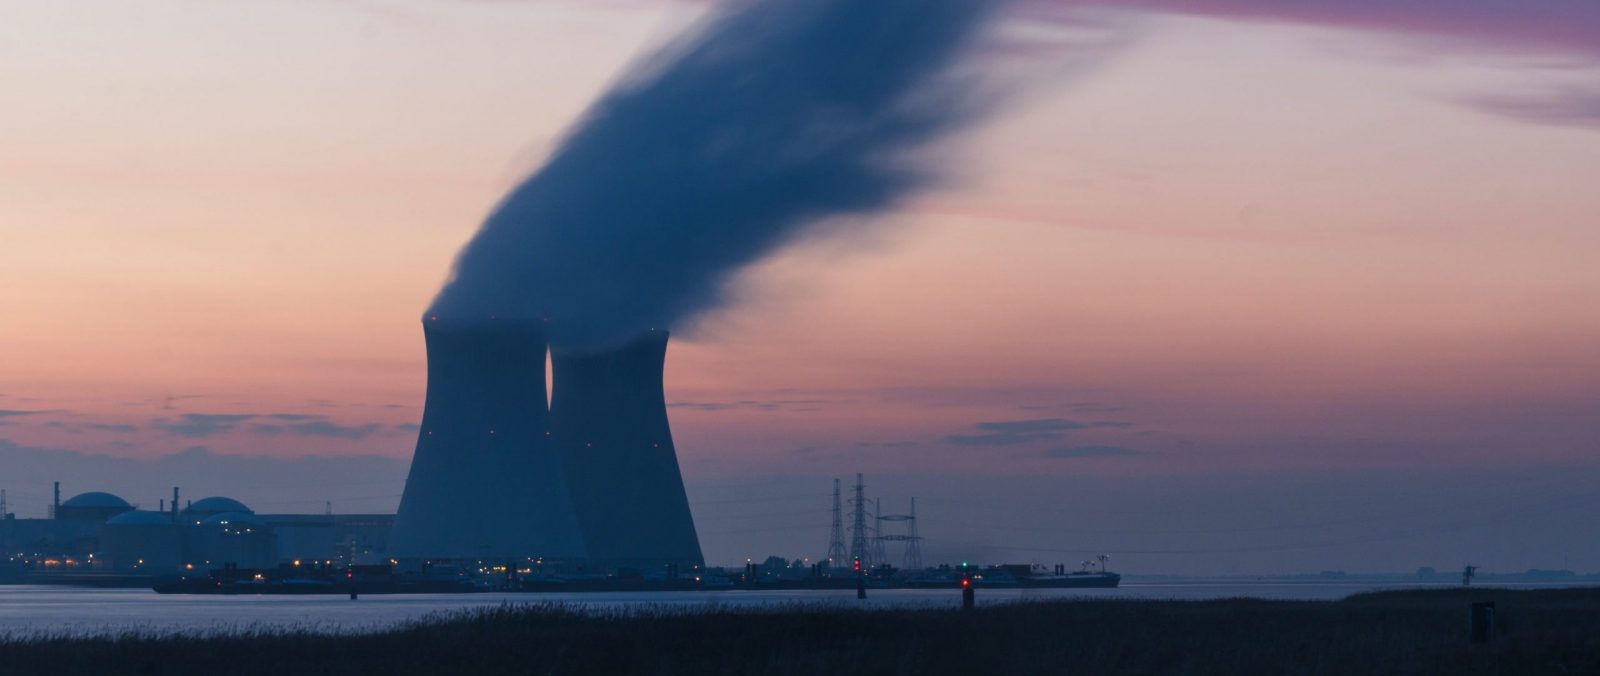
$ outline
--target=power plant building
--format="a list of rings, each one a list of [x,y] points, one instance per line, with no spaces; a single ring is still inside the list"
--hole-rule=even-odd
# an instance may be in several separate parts
[[[429,318],[423,322],[429,368],[427,390],[418,440],[391,539],[390,555],[401,558],[487,558],[542,557],[560,560],[581,560],[586,552],[553,446],[545,385],[546,346],[542,322],[498,320],[468,321]]]
[[[668,424],[662,382],[667,333],[655,330],[626,345],[602,351],[549,350],[542,321],[493,319],[470,321],[430,317],[423,321],[428,357],[428,389],[417,447],[397,518],[390,551],[396,557],[441,558],[492,558],[537,557],[573,562],[594,571],[703,565]],[[545,396],[545,366],[548,353],[553,368],[550,397]]]
[[[185,506],[142,511],[120,497],[106,492],[88,492],[51,504],[51,518],[21,520],[10,514],[0,515],[0,564],[0,580],[18,574],[87,574],[97,572],[167,576],[229,564],[242,567],[270,567],[293,559],[338,560],[349,563],[382,560],[394,517],[386,514],[318,515],[259,514],[233,498],[214,496],[191,502]]]
[[[554,352],[551,418],[561,463],[593,565],[604,568],[648,568],[674,564],[684,567],[703,565],[703,559],[686,496],[667,417],[663,386],[663,369],[668,336],[666,331],[653,331],[627,345],[599,352]]]
[[[429,318],[423,321],[428,360],[427,394],[415,452],[396,515],[259,514],[237,500],[222,496],[207,497],[179,507],[176,488],[170,506],[148,511],[107,492],[87,492],[61,502],[58,488],[49,519],[0,518],[0,549],[13,560],[37,561],[159,575],[226,564],[252,569],[298,559],[359,561],[470,559],[499,562],[528,558],[572,572],[649,574],[691,569],[704,563],[678,464],[665,404],[662,376],[669,333],[652,330],[623,345],[599,350],[549,349],[543,320],[454,320]],[[553,384],[546,395],[546,359]]]

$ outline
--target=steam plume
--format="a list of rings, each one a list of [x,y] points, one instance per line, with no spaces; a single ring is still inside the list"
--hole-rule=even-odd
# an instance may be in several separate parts
[[[729,275],[798,237],[824,218],[881,212],[936,177],[907,154],[978,116],[984,106],[951,75],[1002,0],[741,0],[724,5],[674,44],[641,62],[586,112],[542,168],[507,195],[460,254],[451,278],[434,302],[430,314],[455,317],[546,317],[553,346],[581,349],[607,347],[629,340],[648,328],[671,328],[720,302]]]

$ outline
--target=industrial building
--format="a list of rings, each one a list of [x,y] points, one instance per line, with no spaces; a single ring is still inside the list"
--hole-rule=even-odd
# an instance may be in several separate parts
[[[704,564],[671,436],[664,399],[663,374],[668,332],[652,331],[628,344],[601,352],[554,351],[551,420],[556,448],[587,547],[587,558],[596,567],[648,569],[671,564],[688,568]]]
[[[545,384],[546,344],[540,322],[495,321],[463,322],[430,318],[423,323],[428,363],[427,393],[415,453],[397,514],[391,554],[398,558],[493,558],[542,557],[549,560],[580,560],[586,555],[583,539],[552,443]]]
[[[109,493],[89,491],[61,502],[58,484],[50,519],[6,519],[0,529],[0,548],[10,556],[68,566],[157,573],[227,564],[250,568],[297,560],[359,562],[362,558],[411,562],[446,559],[529,560],[576,572],[650,574],[698,568],[704,564],[672,440],[662,386],[668,332],[651,330],[625,345],[602,350],[549,349],[542,321],[494,319],[467,321],[429,317],[423,321],[428,360],[427,394],[415,452],[397,515],[261,515],[232,498],[213,496],[179,506],[178,492],[149,511]],[[551,363],[552,392],[546,396],[546,359]]]
[[[668,332],[651,330],[627,345],[601,351],[549,350],[542,321],[501,319],[463,320],[430,316],[423,320],[428,359],[428,388],[418,443],[396,520],[391,555],[400,558],[530,558],[572,562],[593,571],[684,569],[704,565],[669,429],[662,383]],[[553,367],[550,396],[544,391],[547,354]]]
[[[61,573],[94,572],[162,576],[229,563],[244,567],[263,567],[297,559],[354,562],[382,557],[394,519],[392,515],[337,515],[259,514],[239,501],[223,496],[208,497],[179,506],[176,488],[170,505],[162,498],[157,510],[144,510],[118,496],[104,492],[86,492],[61,501],[58,482],[48,519],[19,519],[7,513],[0,520],[0,550],[12,564],[25,563],[30,570]]]

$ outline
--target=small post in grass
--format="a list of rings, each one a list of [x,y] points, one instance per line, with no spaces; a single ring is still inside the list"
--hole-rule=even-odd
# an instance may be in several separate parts
[[[964,610],[973,609],[975,606],[975,592],[973,584],[973,576],[971,567],[968,562],[964,561],[960,564],[960,587],[962,591],[962,607]]]
[[[1495,603],[1491,601],[1473,602],[1470,607],[1469,624],[1469,632],[1470,642],[1474,644],[1483,644],[1488,643],[1494,638],[1495,620]]]

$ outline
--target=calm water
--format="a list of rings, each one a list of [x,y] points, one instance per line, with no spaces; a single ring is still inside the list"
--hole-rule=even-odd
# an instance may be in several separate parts
[[[642,607],[688,610],[711,608],[768,608],[797,604],[855,608],[920,607],[952,607],[960,604],[958,590],[871,590],[867,602],[856,601],[853,591],[749,591],[551,594],[371,595],[352,602],[345,596],[206,596],[160,595],[148,590],[110,590],[33,586],[0,586],[0,635],[81,634],[140,632],[229,632],[253,629],[302,628],[328,632],[373,631],[437,613],[510,604],[556,603],[600,611],[625,610]],[[1274,599],[1329,600],[1376,589],[1418,587],[1416,583],[1282,583],[1197,582],[1191,583],[1128,583],[1117,589],[978,590],[979,604],[1063,598],[1121,598],[1198,600],[1235,597]]]

